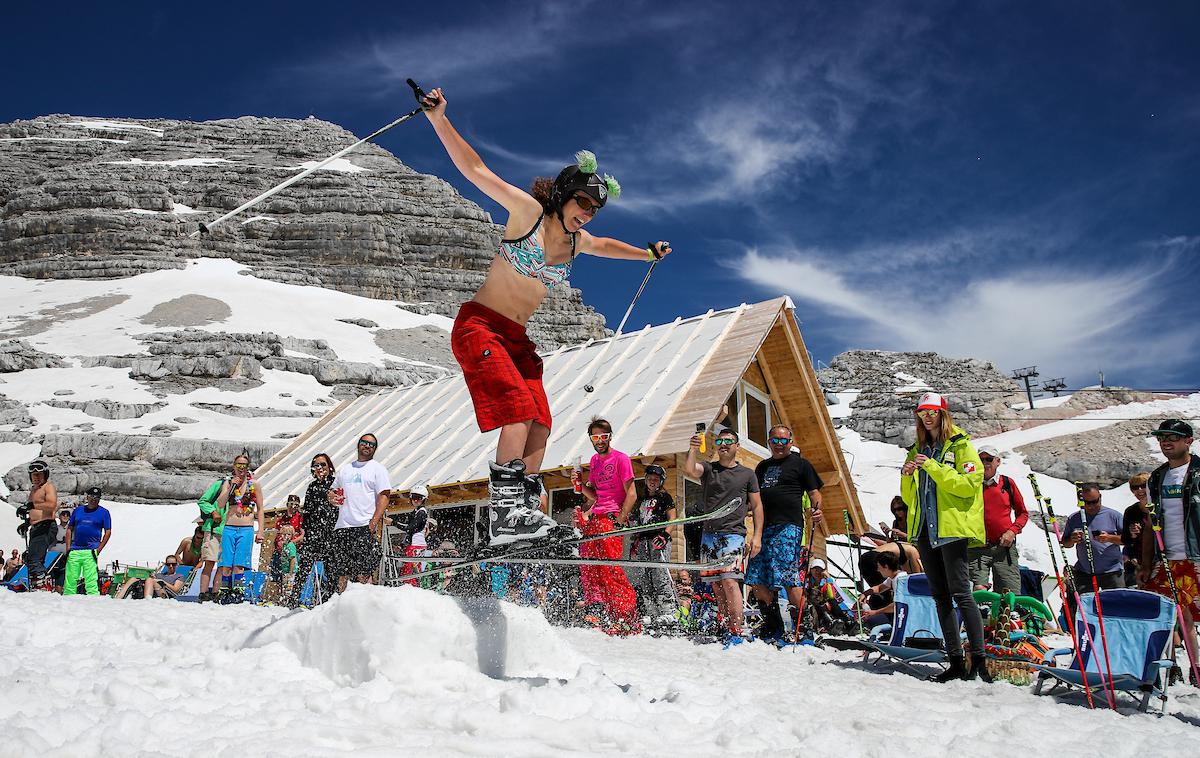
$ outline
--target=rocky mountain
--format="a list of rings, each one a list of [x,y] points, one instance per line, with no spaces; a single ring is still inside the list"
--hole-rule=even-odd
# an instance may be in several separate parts
[[[441,376],[458,369],[448,346],[449,319],[483,280],[502,231],[485,212],[438,178],[419,174],[377,145],[365,145],[210,233],[192,237],[198,227],[356,140],[353,134],[328,122],[247,117],[207,122],[90,118],[58,115],[0,125],[0,342],[0,468],[14,501],[28,485],[23,464],[37,453],[50,461],[64,494],[99,484],[111,498],[134,502],[185,501],[244,447],[261,461],[342,399]],[[579,290],[556,287],[529,326],[543,351],[605,334],[604,318],[582,302]]]
[[[403,301],[410,310],[448,315],[481,284],[502,231],[485,212],[440,179],[415,172],[384,149],[369,143],[205,236],[189,237],[198,227],[354,141],[356,136],[336,125],[313,118],[298,120],[246,117],[205,122],[89,118],[55,115],[0,125],[0,273],[39,278],[117,278],[165,268],[181,268],[190,257],[227,258],[252,266],[255,276],[282,282],[319,286],[367,297]],[[603,335],[604,318],[582,302],[578,289],[556,288],[530,324],[531,334],[544,350]]]

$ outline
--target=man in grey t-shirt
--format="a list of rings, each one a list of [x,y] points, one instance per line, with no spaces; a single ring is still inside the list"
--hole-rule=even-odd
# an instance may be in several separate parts
[[[714,440],[718,454],[718,461],[714,463],[699,460],[700,437],[693,435],[684,469],[685,473],[700,480],[703,491],[703,512],[711,512],[735,500],[739,505],[731,514],[704,522],[701,556],[702,562],[727,559],[729,565],[718,570],[700,572],[714,588],[720,612],[732,640],[742,640],[743,604],[739,582],[742,578],[745,560],[756,555],[760,548],[764,517],[757,479],[753,470],[738,463],[736,457],[739,446],[738,434],[731,430],[723,430]],[[752,516],[752,526],[748,533],[745,521],[748,510]]]

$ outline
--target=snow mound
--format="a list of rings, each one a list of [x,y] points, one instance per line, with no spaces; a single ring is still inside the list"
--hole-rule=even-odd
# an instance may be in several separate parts
[[[394,683],[442,683],[454,689],[482,675],[493,678],[516,677],[562,677],[574,675],[584,661],[571,647],[565,644],[539,611],[490,599],[458,599],[407,586],[396,589],[352,584],[345,593],[312,611],[288,615],[249,636],[243,648],[259,648],[278,643],[292,652],[302,665],[318,670],[339,686],[356,686],[382,677]]]

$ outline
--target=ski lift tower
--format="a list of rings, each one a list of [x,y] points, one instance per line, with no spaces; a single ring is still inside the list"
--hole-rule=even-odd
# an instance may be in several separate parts
[[[1023,368],[1014,370],[1012,375],[1014,379],[1023,381],[1025,386],[1030,409],[1034,409],[1034,404],[1031,384],[1031,380],[1039,376],[1036,366]]]

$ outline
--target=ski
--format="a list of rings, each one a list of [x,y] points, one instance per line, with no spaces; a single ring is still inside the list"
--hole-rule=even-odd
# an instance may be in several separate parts
[[[671,570],[689,570],[702,571],[717,570],[729,565],[729,562],[710,562],[706,563],[688,562],[665,562],[645,560],[562,557],[515,557],[507,558],[502,557],[488,559],[483,562],[490,563],[614,566],[624,568],[663,568]],[[462,558],[431,556],[427,557],[406,557],[397,559],[405,563],[462,563]],[[405,575],[405,579],[412,575]]]
[[[667,527],[697,523],[723,517],[736,511],[742,504],[741,498],[733,498],[716,510],[707,513],[651,524],[623,528],[604,533],[548,542],[544,541],[526,545],[517,544],[513,547],[485,555],[476,555],[444,564],[438,567],[408,574],[402,578],[406,581],[439,574],[451,569],[466,568],[488,562],[513,562],[505,560],[512,558],[536,557],[537,552],[558,551],[575,547],[581,544],[597,540],[625,536],[643,532],[660,530]],[[661,567],[667,564],[654,564]]]

